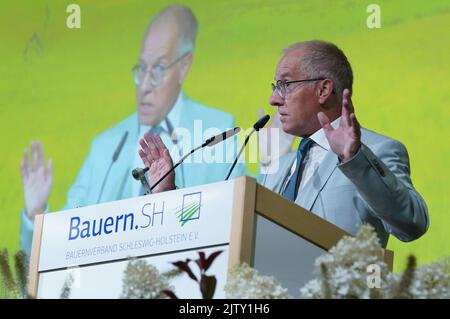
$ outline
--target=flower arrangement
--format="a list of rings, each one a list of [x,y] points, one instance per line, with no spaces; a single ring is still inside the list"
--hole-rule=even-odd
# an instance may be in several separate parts
[[[330,251],[316,259],[315,265],[317,277],[300,288],[301,297],[311,299],[323,298],[332,299],[345,299],[349,298],[366,299],[384,298],[389,299],[398,298],[433,299],[437,298],[450,299],[450,256],[439,261],[417,267],[415,256],[410,256],[405,270],[402,274],[390,273],[383,259],[383,252],[375,231],[370,225],[363,225],[355,237],[343,237]],[[204,252],[199,252],[199,257],[195,260],[188,259],[171,263],[177,268],[162,274],[153,266],[141,259],[131,259],[124,272],[122,293],[119,298],[138,298],[142,299],[167,298],[177,298],[170,283],[170,279],[184,273],[197,283],[204,299],[213,298],[217,282],[215,276],[207,274],[214,261],[223,251],[216,251],[207,257]],[[226,298],[239,299],[284,299],[291,298],[286,289],[273,276],[264,276],[247,264],[243,263],[234,266],[229,273],[225,287]],[[27,278],[26,274],[27,262],[22,251],[14,256],[14,271],[12,271],[7,250],[0,252],[0,277],[4,292],[0,291],[0,298],[30,298],[26,292]],[[69,298],[73,278],[68,277],[61,291],[61,298]],[[191,261],[198,267],[198,275],[190,268]]]
[[[310,299],[375,299],[418,298],[422,299],[435,298],[450,299],[450,257],[434,263],[416,267],[416,259],[413,255],[408,258],[408,264],[405,271],[400,274],[390,273],[386,264],[383,259],[383,251],[375,231],[370,225],[364,225],[355,237],[344,237],[327,253],[317,258],[315,262],[316,273],[317,277],[300,288],[301,298]],[[234,267],[230,272],[225,288],[226,298],[254,298],[258,299],[271,298],[290,298],[287,292],[274,277],[262,276],[257,271],[244,263]]]
[[[413,255],[408,258],[408,264],[406,270],[401,274],[390,273],[382,257],[382,249],[375,231],[371,225],[363,225],[355,237],[344,237],[326,254],[320,257],[314,262],[319,276],[306,284],[300,291],[302,298],[322,298],[345,299],[349,298],[368,299],[383,298],[387,299],[408,298],[450,298],[450,258],[416,268],[416,259]],[[372,285],[369,279],[377,277],[378,284]],[[373,275],[368,269],[377,269],[377,274]]]
[[[312,280],[299,290],[303,298],[340,298],[381,298],[386,288],[388,272],[387,264],[383,261],[383,252],[377,236],[372,227],[368,225],[364,225],[359,231],[355,237],[344,237],[327,253],[316,259],[315,263],[316,271],[318,278]],[[367,270],[371,265],[375,265],[379,274],[381,286],[379,283],[376,288],[371,288],[367,281],[368,274]]]
[[[402,275],[391,273],[388,278],[390,284],[390,288],[388,297],[393,298],[431,299],[450,299],[450,257],[445,258],[436,262],[430,263],[416,268],[415,256],[410,256],[408,262],[407,268]]]

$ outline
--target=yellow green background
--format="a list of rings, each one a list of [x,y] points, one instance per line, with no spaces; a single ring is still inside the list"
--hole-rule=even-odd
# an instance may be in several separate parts
[[[428,204],[431,221],[429,232],[415,242],[405,244],[391,237],[388,247],[396,251],[395,270],[403,270],[407,254],[414,253],[422,264],[450,255],[449,216],[449,151],[450,75],[449,59],[450,2],[439,0],[407,0],[375,1],[381,8],[382,28],[376,29],[366,28],[367,6],[373,1],[261,0],[178,1],[191,6],[199,21],[200,29],[193,66],[185,84],[186,93],[194,99],[233,113],[239,126],[248,127],[256,120],[258,106],[263,106],[267,113],[273,111],[268,102],[276,64],[284,47],[301,40],[320,39],[334,42],[344,50],[353,66],[355,78],[353,98],[359,120],[363,126],[402,141],[409,150],[413,182]],[[1,145],[0,166],[0,248],[6,247],[12,253],[19,248],[19,215],[23,200],[19,165],[25,147],[34,139],[42,140],[46,152],[54,161],[54,185],[49,206],[55,210],[63,206],[66,193],[83,161],[93,137],[132,113],[135,108],[135,94],[131,76],[131,68],[137,60],[144,30],[154,14],[170,2],[158,1],[80,0],[76,1],[38,0],[2,0],[0,4],[0,130]],[[66,6],[75,2],[81,6],[81,29],[67,29],[66,24]],[[41,47],[31,38],[40,38]],[[255,173],[255,164],[248,169]]]

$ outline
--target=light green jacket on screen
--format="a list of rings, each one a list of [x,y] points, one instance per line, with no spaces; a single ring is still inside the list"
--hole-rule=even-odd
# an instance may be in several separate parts
[[[135,159],[140,129],[136,112],[126,119],[96,137],[91,144],[90,150],[67,196],[67,202],[62,210],[91,205],[101,202],[106,202],[129,198],[135,196],[132,192],[133,184],[138,182],[133,179],[131,172],[135,167]],[[175,129],[181,128],[191,133],[190,141],[180,139],[178,143],[182,155],[186,154],[190,149],[203,143],[205,138],[234,127],[235,123],[232,115],[214,108],[205,106],[191,100],[181,92],[178,99],[168,116],[172,120],[172,124]],[[236,154],[237,138],[233,137],[222,143],[217,144],[210,152],[220,154],[213,162],[202,161],[195,161],[195,155],[176,169],[176,186],[181,188],[222,181],[224,180],[231,165],[230,161]],[[33,225],[23,209],[21,216],[20,243],[22,249],[29,257],[31,250]],[[126,131],[128,131],[128,136],[117,160],[112,166],[106,181],[100,201],[98,197],[108,168],[119,143]],[[246,174],[245,164],[241,162],[235,168],[230,178]],[[194,134],[195,126],[201,124],[201,134]],[[142,162],[139,167],[143,167]],[[221,159],[228,160],[223,162]]]

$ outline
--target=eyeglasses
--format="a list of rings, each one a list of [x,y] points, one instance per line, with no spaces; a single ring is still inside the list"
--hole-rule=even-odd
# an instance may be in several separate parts
[[[167,65],[161,64],[163,63],[158,63],[154,65],[149,69],[144,63],[139,63],[132,68],[133,79],[136,85],[139,86],[144,82],[145,75],[148,73],[150,82],[151,85],[155,87],[159,85],[165,77],[167,70],[188,55],[190,53],[186,53],[178,58],[174,61]]]
[[[278,94],[282,99],[286,99],[287,95],[287,93],[289,93],[290,84],[304,82],[314,81],[325,80],[325,78],[315,78],[313,79],[295,80],[293,81],[277,80],[275,85],[272,82],[272,93],[275,89],[276,90]]]

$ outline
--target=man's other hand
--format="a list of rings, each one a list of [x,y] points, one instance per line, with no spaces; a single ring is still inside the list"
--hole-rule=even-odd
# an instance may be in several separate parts
[[[51,191],[53,170],[51,158],[46,165],[45,160],[45,155],[41,143],[37,141],[33,141],[31,144],[30,151],[27,147],[24,152],[24,157],[21,163],[21,174],[22,178],[26,212],[31,221],[34,221],[35,216],[45,211]]]

